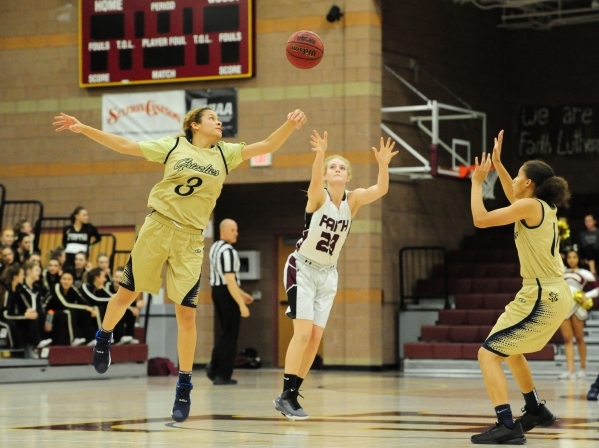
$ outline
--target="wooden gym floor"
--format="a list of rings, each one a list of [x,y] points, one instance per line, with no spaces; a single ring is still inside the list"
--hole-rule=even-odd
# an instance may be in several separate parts
[[[299,401],[312,418],[302,422],[290,422],[273,409],[272,401],[280,392],[283,372],[274,370],[236,371],[237,386],[212,386],[201,371],[194,372],[191,416],[185,423],[174,423],[170,417],[176,379],[163,377],[67,382],[28,383],[0,385],[0,447],[132,446],[281,447],[470,447],[469,437],[495,423],[495,417],[481,378],[472,379],[404,378],[394,372],[370,373],[321,372],[310,374],[302,390],[305,399]],[[554,427],[534,430],[527,434],[528,447],[599,447],[599,402],[586,402],[586,389],[595,376],[584,381],[540,380],[536,389],[559,419]],[[515,417],[519,415],[524,402],[514,382],[510,380],[510,398]]]

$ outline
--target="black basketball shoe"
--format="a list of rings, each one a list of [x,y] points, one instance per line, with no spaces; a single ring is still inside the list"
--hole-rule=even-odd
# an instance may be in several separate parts
[[[495,444],[518,445],[526,444],[526,439],[523,432],[521,424],[517,420],[513,429],[509,429],[503,423],[496,423],[496,426],[480,434],[477,434],[471,437],[471,442],[474,444]]]
[[[190,394],[193,387],[193,383],[179,383],[178,381],[176,388],[176,396],[174,404],[171,413],[172,418],[177,422],[183,422],[188,418],[190,410],[191,402]]]
[[[521,409],[523,413],[521,417],[516,420],[521,422],[523,431],[527,432],[531,430],[536,426],[547,427],[552,426],[557,419],[545,405],[544,399],[539,405],[539,411],[538,415],[533,415],[527,411],[525,407]]]

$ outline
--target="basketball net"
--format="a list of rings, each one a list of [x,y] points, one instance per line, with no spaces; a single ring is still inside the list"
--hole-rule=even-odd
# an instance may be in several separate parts
[[[482,186],[483,199],[495,199],[494,190],[495,185],[498,178],[498,174],[495,168],[493,166],[486,179],[483,181]],[[472,174],[475,169],[475,165],[467,166],[461,165],[459,168],[459,178],[471,178]]]

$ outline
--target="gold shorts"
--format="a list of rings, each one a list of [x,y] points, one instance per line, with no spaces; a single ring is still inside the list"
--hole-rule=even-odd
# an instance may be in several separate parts
[[[571,309],[573,301],[571,291],[567,283],[561,278],[541,278],[537,279],[524,279],[522,288],[517,294],[514,300],[505,307],[505,311],[498,319],[490,334],[482,346],[495,354],[506,357],[511,355],[537,352],[545,346],[567,316]]]
[[[161,274],[164,263],[166,263],[166,285],[169,298],[180,305],[196,308],[199,290],[204,248],[202,231],[183,227],[155,211],[147,216],[136,240],[128,262],[123,273],[123,278],[120,283],[126,289],[137,292],[147,292],[151,294],[158,294],[162,285],[162,279]]]

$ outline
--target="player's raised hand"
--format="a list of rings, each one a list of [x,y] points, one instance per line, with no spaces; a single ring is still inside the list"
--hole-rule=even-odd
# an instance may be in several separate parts
[[[395,141],[388,137],[386,143],[383,137],[381,137],[380,142],[380,150],[377,150],[374,146],[372,149],[375,155],[376,159],[379,164],[384,164],[388,165],[393,156],[395,156],[399,151],[392,151],[395,145]]]
[[[494,140],[494,146],[492,154],[492,161],[494,165],[500,165],[501,161],[500,157],[501,157],[502,144],[504,132],[502,129]]]
[[[327,131],[325,131],[322,139],[316,130],[313,130],[313,133],[311,137],[311,142],[312,150],[320,154],[324,155],[327,149],[327,135],[328,137]]]
[[[301,110],[297,109],[293,112],[290,112],[287,117],[288,120],[291,121],[295,122],[296,126],[297,131],[298,130],[306,123],[307,119],[306,115]]]
[[[73,132],[78,133],[82,132],[83,126],[75,117],[69,116],[63,113],[62,112],[59,116],[55,116],[54,118],[56,121],[52,124],[56,127],[55,131],[58,132],[65,130],[69,130]]]
[[[478,182],[482,183],[486,178],[491,169],[492,165],[492,159],[491,154],[487,154],[483,153],[482,155],[480,165],[477,157],[475,157],[475,169],[472,175],[472,182]]]

